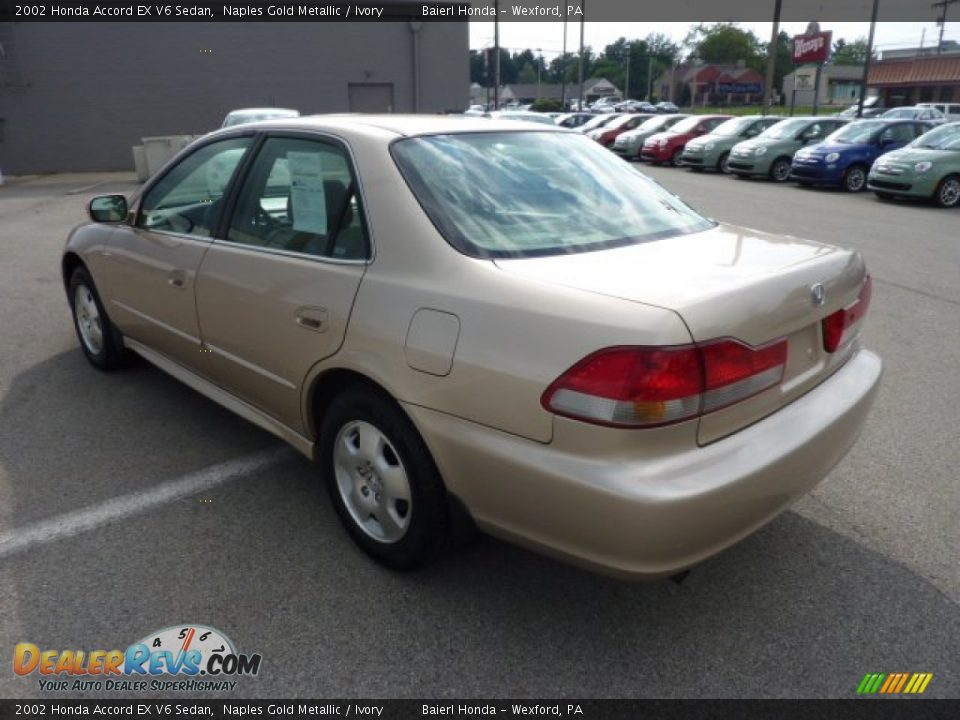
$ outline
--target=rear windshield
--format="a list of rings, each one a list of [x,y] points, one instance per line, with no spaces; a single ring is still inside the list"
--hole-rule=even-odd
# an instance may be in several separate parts
[[[715,225],[676,197],[595,142],[579,134],[535,131],[452,134],[404,139],[393,143],[392,152],[397,164],[426,213],[451,245],[465,254],[478,257],[523,257],[566,254],[631,244],[705,230]]]

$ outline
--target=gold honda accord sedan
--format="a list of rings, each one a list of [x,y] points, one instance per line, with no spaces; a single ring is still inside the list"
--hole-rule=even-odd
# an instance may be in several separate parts
[[[412,568],[434,557],[461,523],[620,578],[656,577],[676,573],[728,547],[772,519],[819,482],[856,441],[877,390],[883,364],[859,342],[872,284],[859,253],[797,238],[718,224],[578,132],[525,123],[461,117],[340,115],[278,120],[217,131],[188,147],[131,197],[102,196],[90,201],[90,222],[70,233],[61,268],[81,347],[93,366],[112,371],[133,351],[210,398],[287,441],[316,463],[336,510],[353,539],[376,560],[395,568]]]

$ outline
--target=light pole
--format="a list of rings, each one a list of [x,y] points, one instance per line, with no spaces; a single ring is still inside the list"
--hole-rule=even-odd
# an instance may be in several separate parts
[[[584,53],[584,36],[585,12],[585,6],[586,0],[581,0],[581,9],[583,13],[580,24],[580,41],[578,77],[578,111],[583,111],[583,75]]]
[[[567,44],[567,21],[566,14],[564,14],[563,27],[563,50],[560,62],[561,101],[562,110],[566,110],[566,66]]]
[[[769,114],[771,109],[774,75],[775,60],[779,43],[779,28],[782,0],[775,0],[774,16],[770,44],[768,47],[768,55],[766,71],[766,82],[764,90],[763,109],[763,115]]]
[[[632,46],[630,42],[628,42],[626,52],[626,66],[625,75],[624,100],[630,100],[629,86],[631,55]]]
[[[867,53],[864,63],[863,71],[861,79],[860,95],[857,112],[857,119],[862,117],[869,70],[873,52],[873,45],[874,35],[878,12],[878,8],[879,0],[874,0],[872,10],[868,40]]]
[[[542,48],[536,48],[538,53],[537,58],[537,96],[539,100],[541,97],[541,73],[543,61]]]

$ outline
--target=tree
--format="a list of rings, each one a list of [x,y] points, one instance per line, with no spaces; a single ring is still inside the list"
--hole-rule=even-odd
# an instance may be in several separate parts
[[[867,54],[867,40],[864,38],[859,38],[853,42],[847,43],[842,37],[834,43],[831,63],[835,65],[844,65],[851,66],[862,65],[866,62]]]
[[[469,58],[470,62],[470,82],[485,85],[486,81],[484,55],[483,51],[474,50],[470,50]]]
[[[709,25],[702,23],[693,26],[685,39],[684,44],[693,49],[694,54],[706,63],[717,64],[731,64],[745,59],[752,67],[751,61],[755,61],[761,57],[763,46],[761,42],[752,31],[746,31],[738,27],[733,23],[717,23]]]

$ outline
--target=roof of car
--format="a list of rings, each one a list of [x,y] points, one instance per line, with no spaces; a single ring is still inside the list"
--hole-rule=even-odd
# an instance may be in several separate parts
[[[535,130],[565,132],[570,131],[557,126],[523,121],[461,115],[438,115],[366,114],[330,114],[269,121],[248,125],[244,127],[354,131],[360,130],[383,131],[400,136],[432,135],[465,132],[487,132],[495,130]]]

